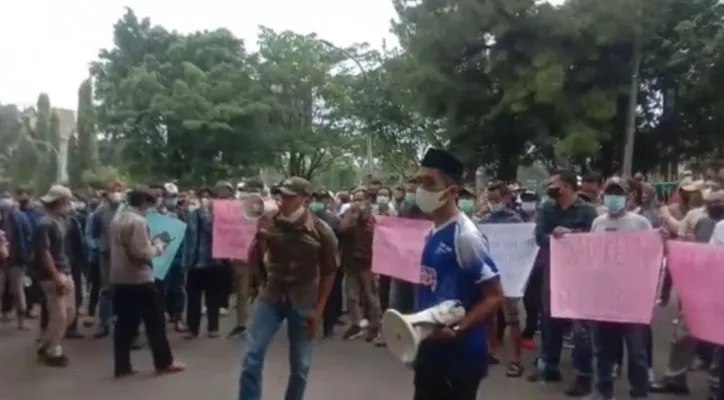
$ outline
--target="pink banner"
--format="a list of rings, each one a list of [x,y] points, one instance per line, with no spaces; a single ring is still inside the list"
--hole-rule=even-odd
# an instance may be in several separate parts
[[[420,278],[422,250],[425,238],[432,225],[429,221],[407,219],[392,217],[378,217],[376,219],[373,244],[372,271],[378,274],[388,276],[409,282],[420,283]]]
[[[246,261],[248,257],[248,251],[256,231],[256,223],[250,221],[243,217],[242,212],[241,205],[238,200],[214,200],[212,206],[213,223],[212,232],[212,256],[216,259],[229,259]]]
[[[724,296],[722,296],[722,282],[724,282],[724,247],[706,244],[677,241],[668,241],[667,246],[668,251],[667,255],[668,267],[672,277],[674,287],[680,298],[682,310],[686,324],[693,336],[708,342],[724,345]]]
[[[636,232],[570,234],[558,239],[551,239],[551,276],[550,280],[551,309],[553,317],[589,320],[647,324],[651,322],[662,262],[663,242],[657,231],[649,230]]]

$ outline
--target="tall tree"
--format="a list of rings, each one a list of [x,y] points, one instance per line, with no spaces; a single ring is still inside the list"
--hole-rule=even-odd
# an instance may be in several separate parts
[[[91,78],[83,81],[78,90],[78,99],[76,133],[72,141],[73,147],[69,142],[69,155],[72,148],[75,152],[74,157],[68,161],[73,165],[69,174],[71,181],[75,184],[80,184],[83,171],[94,171],[99,165],[97,135],[95,124],[95,112],[93,102],[93,90]]]

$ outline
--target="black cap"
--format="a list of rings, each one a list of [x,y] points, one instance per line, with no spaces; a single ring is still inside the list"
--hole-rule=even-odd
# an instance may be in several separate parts
[[[464,167],[462,162],[457,158],[445,150],[434,148],[430,148],[425,154],[421,162],[421,166],[436,169],[440,171],[459,184],[462,180]]]

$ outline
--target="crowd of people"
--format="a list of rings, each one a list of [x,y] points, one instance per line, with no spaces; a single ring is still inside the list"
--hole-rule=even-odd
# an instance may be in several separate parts
[[[602,232],[659,229],[667,239],[724,244],[724,183],[724,168],[713,169],[704,181],[685,176],[676,187],[676,202],[661,205],[653,187],[641,176],[628,180],[591,173],[581,176],[561,169],[550,176],[544,196],[515,184],[493,181],[480,196],[462,185],[463,165],[446,151],[430,149],[413,179],[393,187],[373,179],[360,186],[333,194],[301,178],[291,178],[271,187],[254,178],[237,186],[221,181],[213,187],[181,190],[172,182],[128,189],[120,180],[109,181],[105,191],[78,194],[59,184],[35,200],[26,188],[0,194],[0,295],[3,299],[2,320],[9,321],[14,310],[17,329],[29,330],[29,321],[39,317],[38,358],[46,366],[67,366],[69,361],[62,341],[83,338],[79,324],[95,328],[94,338],[113,336],[116,378],[133,374],[130,351],[141,346],[138,329],[142,322],[158,374],[181,372],[185,366],[174,359],[166,334],[170,328],[192,341],[201,338],[203,316],[207,338],[220,337],[220,318],[235,309],[235,326],[227,335],[247,338],[239,389],[239,400],[260,400],[263,359],[270,341],[286,318],[290,337],[290,376],[286,399],[303,399],[316,335],[333,339],[345,311],[347,315],[342,340],[362,338],[378,347],[386,346],[380,328],[382,312],[390,307],[407,314],[452,298],[463,302],[468,312],[464,320],[452,327],[443,327],[421,344],[415,366],[415,399],[473,399],[489,365],[500,364],[499,353],[504,343],[511,348],[506,375],[514,379],[524,376],[523,351],[540,349],[528,381],[551,382],[563,380],[559,368],[563,345],[571,345],[575,374],[565,396],[612,399],[614,379],[624,367],[625,346],[631,398],[646,398],[650,392],[688,394],[687,374],[693,361],[710,370],[712,399],[723,399],[718,384],[721,368],[716,368],[719,349],[690,336],[680,315],[664,376],[656,380],[652,368],[652,333],[651,326],[564,320],[551,317],[549,287],[549,240],[577,232]],[[434,225],[422,253],[422,274],[427,277],[419,285],[371,273],[375,221],[378,216],[431,220]],[[535,238],[540,249],[523,298],[505,298],[479,224],[535,222]],[[214,200],[247,199],[252,193],[276,202],[274,213],[263,212],[246,261],[215,259],[212,254]],[[145,216],[150,210],[185,222],[185,237],[164,280],[154,277],[152,259],[165,251],[167,243],[151,238]],[[658,303],[669,303],[671,280],[665,276]],[[541,330],[539,346],[533,338]],[[518,315],[524,306],[525,321]]]

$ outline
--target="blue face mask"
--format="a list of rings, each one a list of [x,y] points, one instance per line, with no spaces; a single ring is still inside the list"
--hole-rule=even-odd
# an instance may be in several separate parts
[[[309,208],[312,212],[316,212],[320,211],[324,209],[324,204],[320,202],[311,202]]]
[[[499,212],[503,210],[504,206],[502,203],[489,203],[488,205],[490,212],[495,213]]]
[[[405,194],[404,202],[410,204],[410,205],[415,204],[416,200],[416,194],[411,192],[409,192]]]
[[[626,196],[618,195],[604,195],[603,201],[606,208],[607,208],[609,213],[618,213],[625,209],[626,203]]]

